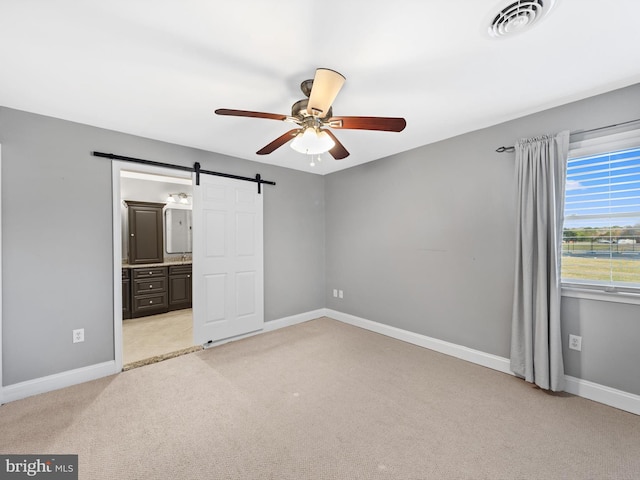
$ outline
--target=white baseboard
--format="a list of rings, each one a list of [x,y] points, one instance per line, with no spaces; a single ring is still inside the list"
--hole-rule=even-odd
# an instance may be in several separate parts
[[[325,309],[323,308],[318,310],[313,310],[309,312],[301,313],[287,317],[279,318],[275,320],[271,320],[264,323],[261,329],[254,332],[245,333],[235,337],[225,338],[208,344],[204,346],[205,349],[210,348],[217,347],[226,343],[235,342],[242,339],[251,337],[283,328],[288,327],[324,316]]]
[[[510,359],[490,354],[455,344],[379,323],[329,309],[325,309],[324,315],[339,321],[365,329],[458,358],[508,374],[513,375],[510,369]],[[640,396],[571,376],[565,375],[565,391],[572,394],[639,415],[640,415]]]
[[[640,416],[640,396],[585,380],[565,375],[565,391],[572,394],[614,407]]]
[[[6,386],[0,388],[0,404],[22,399],[31,396],[59,389],[100,378],[118,373],[116,370],[115,360],[59,373]]]
[[[266,322],[264,324],[263,332],[267,332],[285,327],[294,325],[322,317],[326,315],[327,309],[324,308],[290,316],[279,319]]]
[[[215,344],[213,346],[309,321],[324,316],[419,346],[423,347],[511,375],[509,359],[412,332],[329,309],[320,309],[266,322],[262,330]],[[0,388],[0,404],[55,390],[118,373],[114,360],[19,383]],[[636,414],[640,416],[640,396],[566,375],[566,392]]]
[[[205,349],[216,347],[228,343],[240,340],[264,333],[291,326],[325,316],[326,309],[320,309],[274,320],[265,322],[262,329],[233,337],[228,338],[213,342],[204,346]]]
[[[513,374],[510,370],[510,361],[508,359],[430,337],[372,321],[351,315],[332,310],[328,310],[326,315],[331,318],[403,341],[452,356],[508,374]]]

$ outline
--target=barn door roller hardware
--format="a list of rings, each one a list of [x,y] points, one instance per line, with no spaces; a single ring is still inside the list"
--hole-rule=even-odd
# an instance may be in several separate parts
[[[95,151],[91,153],[94,156],[135,163],[179,170],[184,171],[195,172],[196,176],[196,185],[200,185],[200,175],[203,174],[218,176],[257,183],[258,193],[261,194],[261,188],[262,184],[272,185],[276,185],[275,182],[262,179],[260,174],[256,174],[254,178],[206,170],[202,170],[199,162],[194,163],[193,167],[184,166],[136,158],[117,155],[110,153],[97,152]]]

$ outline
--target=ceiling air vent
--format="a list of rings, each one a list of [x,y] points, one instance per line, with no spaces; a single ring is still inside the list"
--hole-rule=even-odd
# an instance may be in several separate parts
[[[494,37],[500,37],[522,31],[527,29],[547,15],[555,3],[555,0],[520,0],[510,4],[498,13],[494,18],[489,28],[489,34]]]

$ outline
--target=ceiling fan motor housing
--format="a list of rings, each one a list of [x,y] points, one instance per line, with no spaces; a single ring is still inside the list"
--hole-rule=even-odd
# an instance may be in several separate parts
[[[303,93],[306,97],[309,97],[312,89],[313,83],[313,79],[307,79],[301,83],[300,88]]]
[[[310,116],[307,110],[308,103],[309,99],[307,98],[298,101],[293,104],[291,111],[291,116],[298,118],[302,120],[305,118]],[[327,115],[321,118],[326,119],[331,118],[333,115],[332,111],[332,107],[330,107]]]

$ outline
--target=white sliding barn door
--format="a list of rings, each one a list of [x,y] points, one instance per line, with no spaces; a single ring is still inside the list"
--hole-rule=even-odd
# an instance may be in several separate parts
[[[257,184],[250,182],[201,174],[199,187],[194,184],[193,203],[193,285],[194,344],[204,344],[263,329],[264,321],[263,264],[263,196],[257,193]]]

